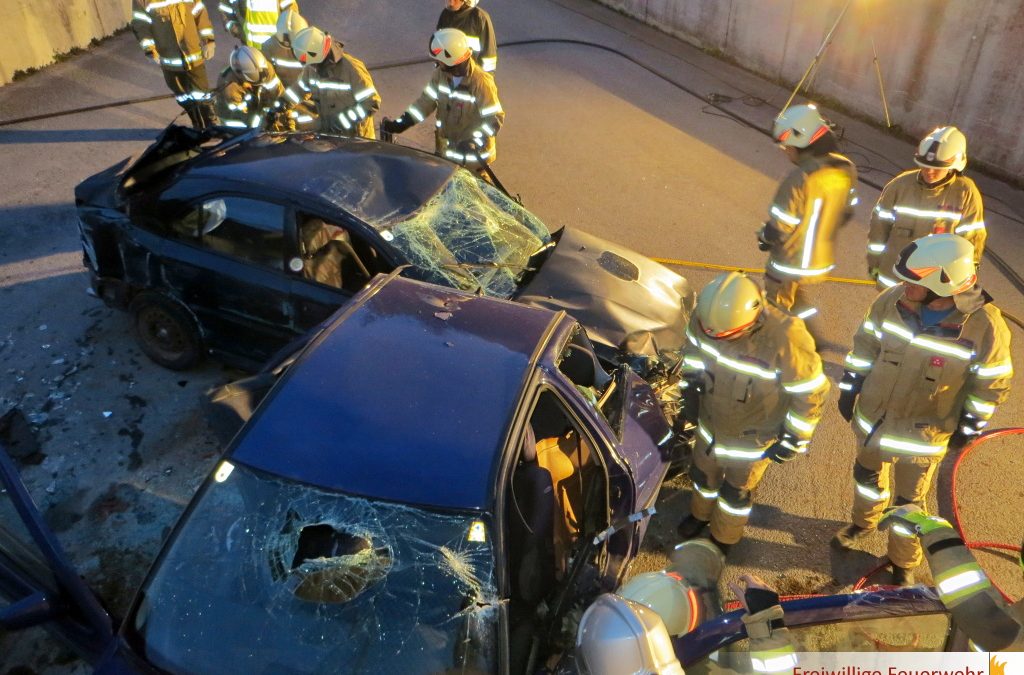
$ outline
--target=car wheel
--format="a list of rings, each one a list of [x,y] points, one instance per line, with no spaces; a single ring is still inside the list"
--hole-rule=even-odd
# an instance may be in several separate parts
[[[136,339],[147,356],[160,365],[173,370],[186,370],[199,363],[203,355],[202,340],[195,322],[185,309],[175,302],[155,293],[141,293],[133,299],[130,307]]]

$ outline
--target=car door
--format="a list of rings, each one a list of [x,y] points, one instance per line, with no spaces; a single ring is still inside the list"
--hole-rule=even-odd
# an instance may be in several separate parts
[[[88,661],[95,663],[114,639],[115,621],[103,608],[94,594],[82,580],[34,503],[4,445],[0,443],[0,516],[0,629],[11,631],[43,625]]]

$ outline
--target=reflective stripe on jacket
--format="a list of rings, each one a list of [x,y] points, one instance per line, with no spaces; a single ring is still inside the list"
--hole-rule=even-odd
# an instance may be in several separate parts
[[[479,68],[474,62],[470,60],[467,73],[456,87],[451,76],[440,68],[436,69],[420,97],[408,109],[408,114],[418,123],[435,112],[436,137],[436,154],[472,168],[478,166],[481,160],[489,164],[496,159],[496,144],[495,137],[504,121],[505,114],[500,103],[493,77]],[[483,148],[480,152],[467,156],[458,149],[460,144],[475,138]]]
[[[286,104],[293,105],[297,104],[308,96],[316,107],[319,117],[321,131],[374,139],[375,131],[372,117],[380,108],[381,100],[368,71],[361,60],[343,52],[336,55],[336,61],[305,66],[296,83],[286,91]]]
[[[1008,607],[953,527],[938,528],[922,536],[921,541],[940,599],[953,616],[957,626],[967,634],[971,641],[971,646],[978,651],[1024,651],[1024,601]]]
[[[784,611],[779,604],[753,614],[745,614],[741,618],[750,639],[749,648],[750,668],[751,672],[773,675],[791,674],[798,663],[793,643],[788,630],[784,625]]]
[[[801,320],[767,304],[753,330],[744,336],[731,340],[714,340],[703,335],[698,318],[694,313],[687,328],[681,368],[687,380],[703,380],[698,431],[709,445],[713,442],[715,455],[719,460],[754,461],[763,458],[763,451],[779,437],[784,428],[803,441],[809,441],[820,418],[822,407],[830,387],[814,342]],[[806,451],[806,443],[802,443],[797,450]]]
[[[497,43],[492,22],[488,13],[479,7],[474,7],[464,4],[462,8],[454,11],[447,9],[442,10],[437,23],[437,29],[448,28],[454,28],[463,32],[466,36],[474,57],[485,71],[491,72],[496,69],[497,61]]]
[[[941,458],[963,412],[988,420],[1007,396],[1013,371],[1010,350],[1010,333],[1000,311],[990,303],[990,298],[978,287],[953,297],[957,305],[938,326],[923,328],[919,319],[920,304],[905,300],[903,285],[884,290],[873,303],[855,336],[853,350],[846,356],[845,367],[866,376],[857,404],[853,423],[870,444],[879,449],[885,457]]]
[[[229,68],[225,68],[220,74],[215,101],[215,110],[223,125],[235,128],[262,128],[269,112],[273,110],[284,89],[271,65],[266,80],[263,84],[253,84],[245,81]]]
[[[975,247],[975,261],[980,263],[987,235],[983,217],[982,198],[975,184],[970,178],[953,173],[950,179],[931,187],[920,181],[920,171],[915,169],[898,175],[885,186],[871,214],[867,253],[868,265],[879,269],[881,282],[887,287],[897,284],[892,269],[902,249],[915,240],[931,234],[952,232],[969,240]]]
[[[131,25],[143,51],[148,54],[157,53],[162,68],[166,70],[183,71],[201,66],[204,62],[201,45],[214,41],[214,32],[203,0],[132,0],[133,15]]]
[[[260,48],[267,40],[276,34],[276,24],[281,12],[289,8],[299,11],[298,3],[294,0],[220,0],[219,9],[224,17],[227,27],[230,31],[233,25],[237,25],[242,32],[244,43],[251,47]]]
[[[284,87],[290,87],[296,82],[304,67],[295,57],[291,48],[283,44],[274,37],[270,37],[259,49],[273,66]]]
[[[780,185],[773,199],[764,234],[765,240],[771,245],[767,272],[778,278],[805,281],[820,281],[835,265],[834,245],[837,232],[850,218],[856,199],[855,187],[857,178],[856,168],[848,159],[836,153],[825,155],[805,155]]]

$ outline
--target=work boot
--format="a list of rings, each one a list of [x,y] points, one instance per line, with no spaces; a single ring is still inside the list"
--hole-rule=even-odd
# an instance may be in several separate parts
[[[892,563],[892,570],[893,584],[897,586],[904,587],[912,586],[915,583],[914,578],[914,573],[912,569],[904,568]]]
[[[721,542],[712,535],[711,534],[710,540],[716,547],[720,549],[723,555],[726,556],[733,544],[728,544]]]
[[[857,542],[867,537],[874,532],[874,528],[864,528],[855,524],[849,524],[838,531],[831,541],[833,547],[843,550],[854,550]]]
[[[677,528],[677,533],[683,540],[687,540],[697,538],[709,524],[709,521],[701,520],[691,515],[687,515],[679,524]]]

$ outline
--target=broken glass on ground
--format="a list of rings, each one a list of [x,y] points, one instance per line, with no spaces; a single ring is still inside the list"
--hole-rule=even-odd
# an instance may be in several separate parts
[[[488,526],[478,513],[438,513],[416,507],[327,492],[237,466],[209,484],[145,588],[143,600],[129,623],[146,656],[160,667],[179,672],[215,671],[221,673],[382,673],[494,672],[497,668],[497,633],[499,610]]]

